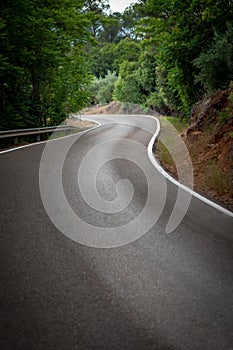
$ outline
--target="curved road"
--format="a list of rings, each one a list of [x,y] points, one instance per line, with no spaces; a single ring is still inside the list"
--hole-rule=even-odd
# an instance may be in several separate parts
[[[146,204],[148,208],[147,217],[138,222],[139,231],[150,222],[152,226],[148,232],[129,244],[109,249],[98,249],[79,244],[60,232],[48,216],[41,198],[39,184],[39,173],[41,158],[45,147],[43,143],[1,154],[0,183],[1,202],[0,270],[0,349],[28,350],[67,349],[87,350],[92,349],[150,349],[233,350],[233,222],[232,218],[194,197],[182,222],[172,233],[166,234],[166,227],[177,197],[177,187],[166,180],[153,166],[147,156],[147,146],[157,126],[154,120],[137,116],[92,116],[103,125],[84,134],[50,142],[51,148],[50,160],[45,160],[44,179],[54,178],[54,185],[59,180],[60,156],[72,141],[73,145],[68,151],[62,170],[62,181],[65,197],[76,216],[98,232],[110,228],[121,229],[141,214]],[[93,163],[83,168],[85,176],[81,178],[87,196],[91,201],[93,188],[89,185],[90,177],[96,176],[96,186],[101,200],[114,208],[115,212],[104,212],[87,204],[77,183],[77,175],[86,156],[97,149]],[[48,189],[48,198],[54,202],[53,213],[62,226],[65,221],[69,232],[69,218],[56,201],[58,194]],[[127,159],[126,154],[134,141],[143,146],[140,155],[145,168]],[[147,183],[151,180],[156,186],[155,202],[146,203],[149,195]],[[86,228],[78,233],[85,240],[89,233]],[[95,163],[104,164],[95,175]],[[167,189],[166,199],[163,192],[164,184]],[[134,232],[129,232],[133,236],[138,233],[136,227]],[[164,206],[160,217],[158,208]],[[158,221],[153,223],[155,215],[159,216]],[[99,144],[103,146],[98,153]],[[117,202],[118,195],[122,203]]]

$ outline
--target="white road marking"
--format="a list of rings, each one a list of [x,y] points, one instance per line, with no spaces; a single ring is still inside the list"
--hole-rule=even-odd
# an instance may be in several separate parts
[[[148,145],[147,150],[148,157],[152,164],[164,177],[177,186],[190,193],[190,194],[226,215],[233,217],[233,212],[226,209],[220,205],[210,200],[182,184],[176,180],[165,171],[159,164],[156,160],[154,156],[152,151],[154,143],[159,134],[161,130],[160,122],[158,118],[153,116],[149,116],[145,115],[145,116],[140,115],[140,117],[152,118],[152,119],[156,120],[157,124],[157,129],[150,141]],[[94,120],[98,125],[86,130],[79,132],[79,133],[66,136],[56,139],[39,142],[13,148],[6,150],[0,152],[2,154],[18,150],[24,148],[59,140],[59,139],[63,139],[77,135],[83,134],[88,132],[94,130],[102,125],[101,123]],[[82,120],[94,121],[91,119],[86,118]],[[95,115],[98,116],[103,117],[106,115]]]

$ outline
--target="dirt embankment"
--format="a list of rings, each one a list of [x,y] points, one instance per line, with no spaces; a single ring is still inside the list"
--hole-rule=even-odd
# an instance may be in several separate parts
[[[195,183],[196,188],[213,197],[233,211],[233,88],[223,91],[219,91],[207,100],[200,102],[194,106],[192,113],[190,126],[183,134],[183,138],[189,150],[193,163]]]
[[[85,130],[92,127],[96,125],[96,123],[87,120],[83,120],[81,117],[80,119],[74,118],[68,118],[70,119],[66,119],[65,124],[69,126],[74,126],[78,128],[81,131]]]

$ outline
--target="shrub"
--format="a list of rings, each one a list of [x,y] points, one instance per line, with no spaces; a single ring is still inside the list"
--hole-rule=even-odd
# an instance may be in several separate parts
[[[232,42],[233,34],[233,27],[229,26],[227,31],[223,34],[215,34],[214,42],[212,43],[207,51],[200,54],[198,58],[194,60],[194,66],[200,70],[199,74],[196,77],[196,82],[200,82],[207,92],[211,92],[217,89],[223,89],[228,87],[231,81],[233,74],[233,40]]]
[[[116,72],[114,72],[108,71],[107,75],[103,78],[96,78],[91,88],[90,89],[93,96],[93,100],[98,103],[102,104],[111,102],[113,100],[112,96],[115,82],[117,81],[117,77]]]

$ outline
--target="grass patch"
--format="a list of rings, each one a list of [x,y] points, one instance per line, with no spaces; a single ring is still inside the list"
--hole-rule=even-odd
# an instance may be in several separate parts
[[[189,122],[186,120],[180,120],[179,118],[173,117],[163,117],[161,118],[161,122],[162,124],[162,119],[164,119],[169,122],[176,128],[179,133],[185,132],[183,131],[189,126]]]
[[[170,153],[167,148],[162,142],[158,140],[155,145],[155,149],[157,153],[157,156],[161,164],[164,168],[166,170],[172,173],[176,177],[177,175],[176,166],[174,161]],[[169,131],[169,124],[172,124],[180,135],[188,126],[188,122],[186,121],[182,121],[177,118],[173,117],[160,117],[161,127],[161,131],[162,133],[168,128]],[[173,135],[168,134],[167,137],[167,145],[170,145],[171,148],[175,146],[174,144],[175,140],[173,139]]]
[[[165,146],[161,141],[158,141],[156,144],[156,148],[158,156],[159,161],[160,161],[162,166],[166,168],[172,168],[176,169],[176,167],[172,157],[168,150]]]
[[[233,195],[233,180],[231,176],[223,171],[218,165],[216,161],[215,160],[211,160],[208,165],[206,169],[205,180],[206,185],[208,189],[213,189],[220,195],[224,195],[225,193],[229,193],[232,197]]]
[[[220,113],[219,111],[219,116],[220,122],[225,123],[229,121],[229,120],[233,118],[233,92],[231,92],[228,98],[228,104]]]

